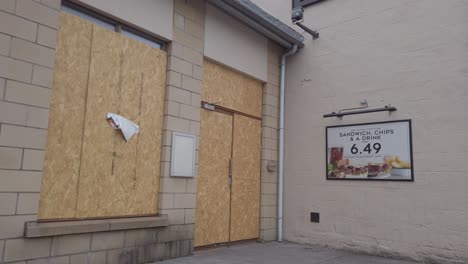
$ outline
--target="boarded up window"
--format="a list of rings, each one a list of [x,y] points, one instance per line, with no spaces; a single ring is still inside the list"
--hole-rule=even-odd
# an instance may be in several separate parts
[[[75,16],[61,12],[60,17],[60,25],[53,88],[49,121],[48,140],[42,182],[39,215],[39,220],[66,219],[79,219],[124,216],[150,215],[157,213],[164,97],[165,85],[166,55],[164,51],[149,46]],[[132,137],[129,142],[125,141],[119,131],[112,129],[105,119],[107,112],[117,113],[131,120],[140,126],[140,132]]]

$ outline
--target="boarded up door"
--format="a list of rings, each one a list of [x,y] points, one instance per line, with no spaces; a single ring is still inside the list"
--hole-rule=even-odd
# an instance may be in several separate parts
[[[229,160],[231,159],[232,131],[232,116],[221,113],[209,111],[201,111],[201,128],[199,155],[197,202],[195,232],[195,246],[201,246],[226,242],[229,240],[230,195],[229,176]]]
[[[46,153],[41,193],[39,215],[39,220],[64,219],[75,219],[156,214],[159,182],[163,108],[165,86],[166,56],[165,52],[151,47],[107,29],[95,25],[78,17],[62,12],[60,16],[60,24],[55,71],[49,119],[48,142]],[[120,132],[112,129],[105,119],[107,111],[125,116],[140,126],[140,133],[133,136],[129,142],[125,142]]]
[[[231,222],[230,237],[231,241],[245,240],[258,238],[259,234],[260,195],[260,172],[261,138],[261,121],[240,115],[234,115],[233,145],[233,153],[232,184],[231,207]]]
[[[204,70],[204,87],[202,100],[206,102],[216,102],[216,111],[203,110],[201,118],[201,131],[199,152],[198,185],[195,233],[195,246],[203,246],[220,243],[259,238],[260,193],[261,109],[262,84],[257,81],[209,61],[205,61]],[[232,166],[232,184],[229,186],[229,169],[230,159]]]

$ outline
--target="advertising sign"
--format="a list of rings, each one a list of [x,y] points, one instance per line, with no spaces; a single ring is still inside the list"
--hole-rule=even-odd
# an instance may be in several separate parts
[[[414,181],[413,169],[412,152],[411,120],[394,121],[336,126],[330,126],[326,128],[327,179],[332,180],[379,180],[402,181]]]

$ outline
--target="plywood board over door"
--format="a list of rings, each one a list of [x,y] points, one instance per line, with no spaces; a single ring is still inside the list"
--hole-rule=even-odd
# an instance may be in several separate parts
[[[260,193],[261,139],[261,121],[236,114],[234,118],[233,143],[233,156],[231,207],[231,220],[230,237],[231,241],[254,239],[259,237]]]
[[[198,187],[196,218],[195,246],[204,246],[220,243],[259,238],[260,192],[260,169],[262,97],[262,83],[211,61],[205,60],[204,69],[204,79],[202,101],[215,104],[215,111],[202,110],[200,148],[199,152]],[[229,159],[232,160],[232,182],[229,186]]]
[[[202,100],[209,103],[213,103],[217,105],[247,114],[253,116],[261,118],[262,114],[262,84],[261,82],[209,60],[204,60],[204,76]]]
[[[92,24],[70,14],[62,13],[57,58],[57,65],[76,64],[85,68],[77,77],[73,70],[57,70],[54,77],[53,96],[51,107],[50,121],[59,131],[62,124],[67,130],[58,135],[52,132],[49,136],[41,194],[39,220],[58,219],[78,219],[156,214],[159,184],[161,144],[163,120],[163,104],[165,87],[166,53],[107,29]],[[140,132],[126,142],[119,131],[112,129],[106,120],[106,112],[118,113],[140,125]],[[73,157],[72,168],[65,175],[60,168],[65,168]],[[50,144],[61,140],[60,136],[70,139],[66,144]],[[60,206],[61,199],[68,201],[66,210]],[[74,155],[63,157],[64,150],[71,151]],[[77,91],[67,91],[78,85]],[[55,184],[69,180],[70,184]],[[74,37],[77,33],[84,36],[80,38]],[[86,57],[73,60],[73,56]]]
[[[203,110],[201,113],[201,129],[199,155],[198,183],[195,232],[195,246],[201,246],[219,243],[223,243],[229,241],[229,217],[230,197],[229,174],[229,162],[231,158],[232,128],[232,115],[228,115],[216,112]]]

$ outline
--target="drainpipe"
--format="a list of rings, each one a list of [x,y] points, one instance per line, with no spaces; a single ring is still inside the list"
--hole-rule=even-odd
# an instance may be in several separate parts
[[[280,89],[280,114],[279,137],[279,173],[278,196],[278,208],[277,237],[277,241],[283,241],[282,235],[283,215],[283,188],[284,154],[284,106],[285,98],[284,100],[285,88],[285,82],[286,60],[287,57],[296,53],[298,49],[296,43],[291,50],[290,50],[282,56],[281,63]]]

